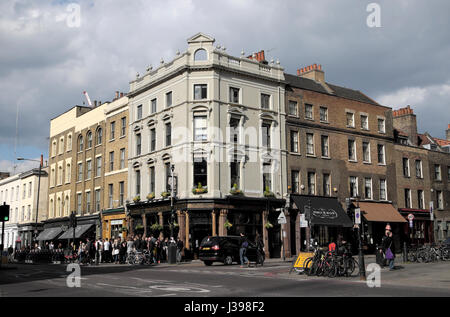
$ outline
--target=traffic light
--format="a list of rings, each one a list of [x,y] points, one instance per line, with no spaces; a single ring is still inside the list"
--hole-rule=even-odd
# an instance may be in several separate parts
[[[77,221],[75,212],[72,212],[69,219],[70,221],[70,227],[76,227],[77,225]]]
[[[4,222],[9,221],[10,206],[5,204],[4,205],[0,205],[0,221]]]

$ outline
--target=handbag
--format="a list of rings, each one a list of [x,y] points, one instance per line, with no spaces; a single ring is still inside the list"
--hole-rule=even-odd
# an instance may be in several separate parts
[[[390,248],[389,247],[386,251],[385,258],[389,260],[393,259],[394,257],[394,256]]]

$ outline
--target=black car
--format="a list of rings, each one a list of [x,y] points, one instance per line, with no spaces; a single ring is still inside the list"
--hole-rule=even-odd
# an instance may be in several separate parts
[[[234,262],[240,263],[240,257],[239,253],[240,245],[240,236],[208,236],[203,239],[199,248],[199,258],[203,261],[205,265],[210,266],[214,262],[221,262],[226,265],[230,265]],[[248,240],[249,244],[246,255],[250,262],[257,262],[257,249],[255,244]],[[258,264],[262,264],[264,260],[264,256],[262,256]]]

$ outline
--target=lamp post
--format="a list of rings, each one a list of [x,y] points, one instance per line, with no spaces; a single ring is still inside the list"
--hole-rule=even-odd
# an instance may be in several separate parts
[[[361,218],[361,223],[357,225],[358,231],[358,254],[359,272],[360,280],[366,280],[365,263],[363,251],[362,246],[361,231],[361,227],[363,224]],[[359,208],[359,201],[360,197],[356,196],[355,198],[357,203],[357,208]]]
[[[174,197],[174,165],[172,164],[170,168],[171,170],[171,207],[170,224],[169,222],[170,230],[170,235],[171,237],[168,248],[168,263],[171,264],[175,264],[176,262],[176,246],[171,242],[173,238],[173,234],[174,220],[175,218],[173,201]]]
[[[43,156],[41,153],[41,159],[39,160],[29,159],[21,157],[18,157],[17,160],[25,160],[37,162],[41,163],[39,165],[38,184],[37,198],[36,209],[36,213],[35,226],[34,230],[35,232],[35,236],[33,237],[37,238],[38,217],[39,205],[40,184],[41,171],[43,163]],[[32,243],[33,245],[35,242],[33,238]]]

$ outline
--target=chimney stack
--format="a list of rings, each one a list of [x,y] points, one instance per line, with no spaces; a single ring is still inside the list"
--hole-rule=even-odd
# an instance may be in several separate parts
[[[120,94],[120,98],[121,98],[125,95],[124,94],[122,91]]]
[[[324,74],[324,72],[321,65],[314,64],[297,70],[297,75],[300,77],[308,78],[321,83],[325,83]]]
[[[119,91],[116,91],[115,94],[115,99],[118,99],[119,97]]]
[[[450,141],[450,124],[448,124],[448,127],[446,131],[446,137],[447,141]]]
[[[412,108],[408,104],[407,107],[396,110],[393,111],[393,128],[406,133],[411,144],[418,147],[418,140],[417,123],[416,116]]]

